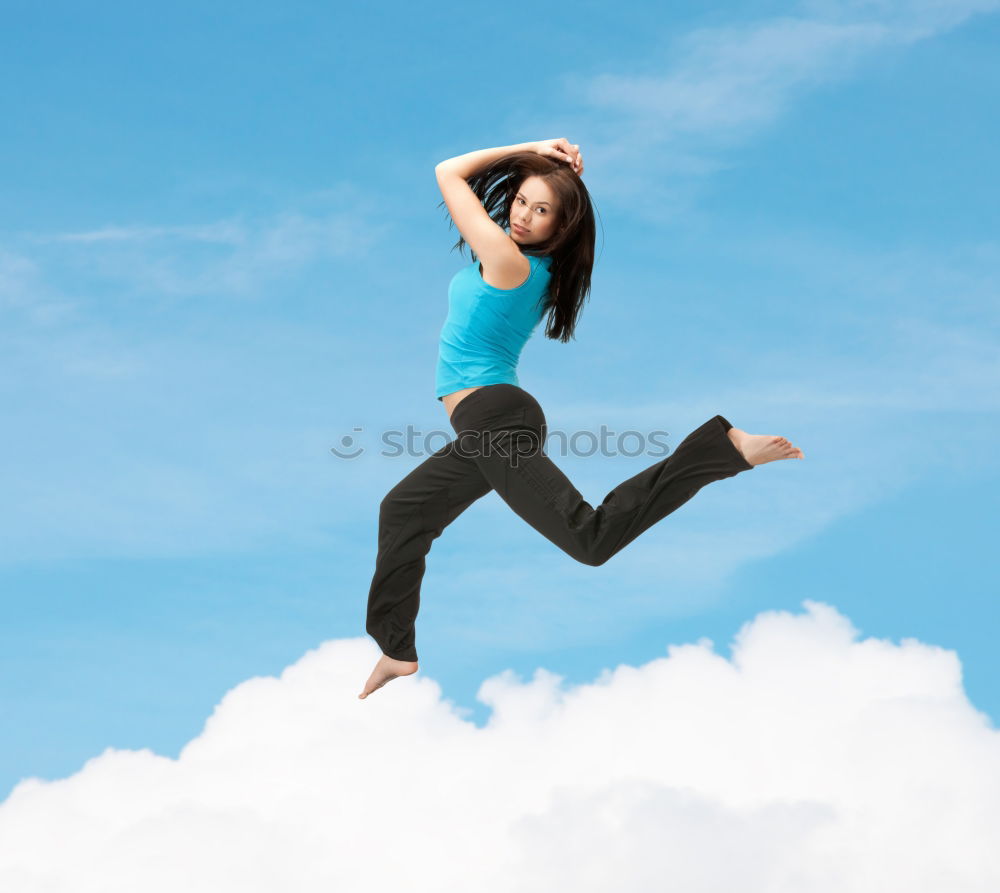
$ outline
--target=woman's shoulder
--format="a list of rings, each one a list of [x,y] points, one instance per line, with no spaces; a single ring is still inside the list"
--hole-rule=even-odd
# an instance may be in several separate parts
[[[537,271],[541,271],[547,274],[551,272],[552,255],[527,255],[530,267],[530,271],[533,275]]]
[[[521,253],[517,267],[489,265],[480,257],[457,272],[452,279],[453,283],[459,280],[468,282],[474,287],[496,292],[519,292],[537,282],[540,275],[544,274],[547,282],[552,260],[551,255],[538,255]]]
[[[514,291],[523,287],[532,278],[538,263],[529,256],[518,252],[517,257],[507,257],[500,261],[489,262],[481,258],[479,263],[474,265],[481,282],[492,289],[500,291]]]

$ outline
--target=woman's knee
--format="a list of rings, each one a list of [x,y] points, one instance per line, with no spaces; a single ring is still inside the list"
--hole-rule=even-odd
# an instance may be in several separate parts
[[[408,514],[412,510],[412,506],[404,499],[395,487],[384,496],[379,505],[379,519],[382,524],[390,523],[399,518],[404,514]]]
[[[603,565],[611,557],[603,551],[594,546],[576,545],[566,550],[568,554],[580,563],[588,566],[597,567]]]
[[[602,566],[608,561],[611,556],[603,553],[590,553],[587,563],[589,566],[596,567]]]

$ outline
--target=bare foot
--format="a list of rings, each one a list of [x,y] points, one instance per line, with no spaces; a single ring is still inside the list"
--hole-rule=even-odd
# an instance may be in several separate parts
[[[358,697],[363,700],[372,692],[380,688],[389,681],[398,677],[413,674],[418,670],[418,663],[398,660],[383,654],[380,658],[366,683],[363,691]]]
[[[752,435],[740,429],[734,427],[729,429],[728,434],[734,444],[750,465],[757,466],[773,460],[794,458],[803,459],[804,455],[801,449],[792,445],[785,437],[765,435]]]

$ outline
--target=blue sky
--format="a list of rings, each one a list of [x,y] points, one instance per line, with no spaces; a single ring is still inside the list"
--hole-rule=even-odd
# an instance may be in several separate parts
[[[1000,16],[995,3],[820,3],[494,5],[180,3],[158,6],[7,3],[0,41],[0,312],[2,548],[0,788],[6,793],[21,777],[65,777],[108,746],[177,755],[226,692],[250,677],[275,674],[324,641],[362,636],[381,496],[421,458],[379,456],[380,432],[406,427],[451,434],[432,391],[448,280],[460,265],[433,176],[435,162],[473,149],[562,136],[580,144],[600,225],[592,294],[573,342],[529,341],[518,376],[545,409],[551,430],[666,429],[672,444],[717,412],[748,432],[782,434],[804,449],[806,462],[777,462],[707,489],[600,569],[576,565],[489,494],[444,533],[429,555],[417,640],[422,670],[479,723],[490,713],[475,696],[482,679],[508,668],[525,677],[541,666],[578,682],[707,637],[721,652],[754,614],[818,599],[839,609],[867,636],[919,640],[958,652],[969,699],[995,722],[1000,714],[996,556],[1000,237],[996,223]],[[655,459],[554,456],[592,503]],[[366,449],[358,460],[337,460],[329,450],[349,434]]]

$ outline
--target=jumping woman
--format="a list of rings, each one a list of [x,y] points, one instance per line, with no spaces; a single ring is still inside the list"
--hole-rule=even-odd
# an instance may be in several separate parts
[[[546,419],[538,402],[519,386],[516,369],[522,348],[546,314],[545,337],[566,342],[572,337],[581,306],[589,293],[596,231],[590,196],[582,181],[583,160],[578,146],[562,138],[475,151],[442,162],[436,166],[437,183],[460,237],[455,247],[471,246],[473,263],[460,270],[450,282],[448,315],[441,332],[435,395],[443,403],[456,437],[404,477],[380,502],[377,561],[368,599],[366,629],[383,651],[359,698],[363,698],[392,679],[418,671],[415,626],[426,556],[434,539],[471,504],[493,490],[527,523],[578,562],[598,567],[710,483],[779,459],[804,458],[802,451],[780,436],[747,434],[717,414],[687,436],[668,457],[620,484],[594,509],[545,453]]]

